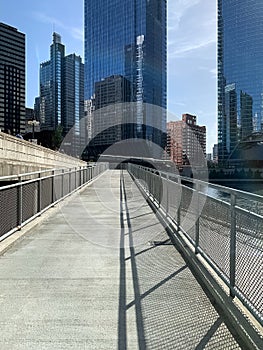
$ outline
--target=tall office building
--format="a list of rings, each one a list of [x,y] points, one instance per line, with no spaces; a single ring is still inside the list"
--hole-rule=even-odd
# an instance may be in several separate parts
[[[25,132],[25,34],[21,33],[15,28],[0,22],[0,127],[2,131],[7,131],[12,134],[23,133]]]
[[[165,131],[166,125],[166,113],[145,108],[145,103],[166,108],[166,9],[167,5],[166,0],[110,0],[106,1],[100,0],[85,0],[85,98],[89,100],[95,91],[95,83],[110,76],[116,75],[123,76],[131,83],[131,102],[135,102],[135,112],[131,120],[136,126],[131,137],[138,137],[156,142],[161,145],[161,133],[153,132],[152,126],[159,130]]]
[[[206,144],[206,127],[197,125],[196,120],[196,116],[188,114],[182,114],[182,120],[176,121],[171,121],[167,123],[167,152],[171,160],[180,167],[185,166],[205,166]]]
[[[213,156],[213,162],[217,163],[218,161],[218,144],[214,144],[213,149],[212,158]]]
[[[50,48],[50,60],[40,64],[40,112],[41,130],[45,130],[52,131],[56,129],[56,127],[62,123],[62,78],[63,61],[65,54],[65,46],[61,42],[61,38],[59,34],[53,32],[53,42]]]
[[[69,55],[65,56],[64,60],[62,81],[63,83],[63,87],[62,114],[62,124],[64,133],[68,133],[70,129],[74,126],[76,135],[80,135],[80,120],[84,115],[84,65],[82,61],[81,57],[74,54]]]
[[[240,141],[245,139],[254,132],[262,130],[263,116],[263,34],[263,4],[262,0],[218,0],[218,158],[220,163],[227,161]]]
[[[92,155],[99,154],[103,152],[109,147],[117,142],[126,139],[129,133],[128,130],[128,124],[124,122],[129,119],[129,114],[130,110],[127,106],[127,102],[131,102],[131,84],[129,80],[119,75],[113,75],[95,83],[94,111],[92,117],[92,141],[88,148]]]
[[[62,44],[60,35],[53,32],[53,42],[50,47],[50,60],[40,64],[40,91],[38,111],[42,133],[44,131],[45,138],[49,138],[49,144],[51,141],[53,132],[60,126],[62,127],[62,133],[64,137],[74,125],[74,133],[76,137],[80,137],[80,121],[84,116],[84,66],[81,57],[75,54],[65,55],[65,46]],[[45,142],[45,139],[41,141]]]

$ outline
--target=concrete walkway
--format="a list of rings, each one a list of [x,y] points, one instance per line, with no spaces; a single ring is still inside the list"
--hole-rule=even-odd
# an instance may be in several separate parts
[[[123,175],[118,170],[106,172],[90,185],[58,207],[50,210],[53,214],[43,221],[41,225],[32,229],[0,257],[0,346],[0,350],[25,349],[64,349],[118,350],[133,349],[166,349],[181,350],[204,349],[223,350],[240,348],[226,327],[222,318],[215,310],[178,252],[169,244],[153,245],[153,241],[165,242],[169,238],[126,171]]]

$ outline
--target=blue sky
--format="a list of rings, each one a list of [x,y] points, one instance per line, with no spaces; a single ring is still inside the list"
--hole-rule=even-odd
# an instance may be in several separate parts
[[[182,113],[188,113],[197,115],[198,124],[207,126],[207,152],[211,152],[213,144],[217,142],[217,116],[216,45],[216,18],[217,14],[216,1],[208,0],[168,0],[168,103],[167,110],[174,115],[174,120],[180,118]],[[66,54],[75,53],[83,56],[83,0],[66,1],[58,0],[47,0],[43,1],[29,0],[9,0],[0,2],[0,21],[16,27],[20,31],[26,33],[27,67],[27,94],[26,99],[27,107],[33,107],[34,99],[39,94],[39,63],[49,59],[49,48],[52,41],[52,32],[55,31],[61,34],[63,43],[66,47]]]

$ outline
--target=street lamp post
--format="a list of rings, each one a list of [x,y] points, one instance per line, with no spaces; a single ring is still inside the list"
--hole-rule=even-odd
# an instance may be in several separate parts
[[[32,125],[32,141],[34,138],[35,126],[39,125],[39,121],[38,121],[34,119],[33,120],[29,120],[28,123],[30,125]]]

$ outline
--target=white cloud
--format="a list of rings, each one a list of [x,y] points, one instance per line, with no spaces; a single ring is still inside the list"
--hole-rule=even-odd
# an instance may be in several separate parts
[[[38,12],[34,12],[33,15],[34,19],[35,19],[43,23],[48,23],[58,27],[65,28],[65,25],[59,20],[54,17],[49,16],[44,13]]]
[[[210,70],[210,74],[211,73],[213,78],[217,78],[217,68],[214,68]]]
[[[53,28],[53,31],[56,31],[56,27],[63,29],[69,33],[73,38],[78,40],[83,41],[84,34],[83,27],[71,27],[67,25],[66,25],[61,21],[54,17],[46,15],[45,13],[39,12],[34,12],[33,15],[34,19],[35,19],[43,23],[45,23],[52,24]]]
[[[75,27],[73,29],[72,27],[72,31],[71,33],[72,37],[78,40],[79,40],[83,41],[84,39],[84,32],[82,27],[79,28]]]
[[[207,148],[209,151],[214,143],[216,143],[217,134],[216,121],[216,110],[217,106],[216,99],[217,88],[216,83],[216,68],[217,12],[217,8],[216,1],[208,0],[168,0],[168,63],[167,67],[168,73],[168,110],[175,115],[181,116],[182,114],[187,112],[198,116],[198,123],[207,126]]]
[[[217,78],[217,68],[213,68],[206,66],[199,66],[198,69],[202,71],[205,71],[210,73],[212,78]]]
[[[211,0],[179,0],[177,1],[172,1],[168,3],[168,54],[169,58],[184,57],[191,55],[193,50],[205,48],[209,45],[216,42],[216,9],[215,5],[211,5]]]
[[[186,13],[188,9],[196,5],[201,1],[199,0],[170,0],[168,3],[168,31],[173,31],[177,29],[179,25],[182,18],[183,18]]]
[[[177,45],[174,49],[169,52],[169,55],[170,59],[178,57],[183,57],[191,53],[192,55],[192,51],[204,48],[210,45],[215,43],[217,41],[214,39],[203,39],[205,40],[196,43],[186,42],[182,44],[182,46]]]
[[[174,105],[183,106],[187,105],[186,104],[182,102],[174,102]]]

